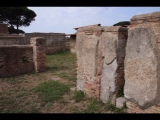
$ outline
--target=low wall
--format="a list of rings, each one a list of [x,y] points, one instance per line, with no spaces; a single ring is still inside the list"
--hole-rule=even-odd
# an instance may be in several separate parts
[[[48,54],[57,53],[55,52],[65,51],[67,49],[66,45],[66,41],[65,34],[63,33],[25,33],[25,40],[28,44],[29,42],[29,40],[33,37],[44,37],[46,40],[46,53]]]
[[[42,37],[46,39],[46,53],[49,54],[55,53],[58,52],[65,51],[67,49],[66,42],[65,34],[63,33],[26,33],[23,35],[14,35],[10,34],[6,35],[1,35],[0,38],[0,45],[29,45],[30,43],[30,39],[34,37]]]
[[[0,77],[14,76],[25,73],[29,72],[33,70],[34,70],[33,52],[33,48],[32,46],[22,45],[24,46],[19,45],[7,46],[3,45],[5,46],[0,46]]]
[[[0,77],[4,77],[15,76],[22,74],[27,73],[34,70],[37,72],[40,72],[45,71],[46,67],[46,59],[45,42],[46,42],[44,38],[32,38],[31,41],[31,45],[6,45],[0,46]]]

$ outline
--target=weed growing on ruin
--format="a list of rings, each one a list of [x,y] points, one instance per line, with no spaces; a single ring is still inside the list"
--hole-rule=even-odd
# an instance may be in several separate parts
[[[120,97],[124,97],[124,88],[122,86],[118,91],[117,95],[116,93],[116,98]]]
[[[47,102],[52,102],[56,100],[59,100],[62,96],[63,95],[67,92],[69,91],[69,87],[67,85],[59,83],[60,82],[54,81],[47,81],[49,82],[44,82],[39,84],[39,85],[32,90],[37,93],[38,93],[38,95],[41,99],[42,101]]]
[[[75,90],[77,91],[74,91],[74,93],[73,97],[76,103],[77,102],[78,102],[84,99],[85,95],[83,91],[79,90]]]

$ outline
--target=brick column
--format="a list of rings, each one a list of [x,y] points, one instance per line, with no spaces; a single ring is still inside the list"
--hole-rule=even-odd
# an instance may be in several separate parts
[[[36,72],[42,72],[46,70],[46,42],[45,38],[41,37],[33,37],[35,38],[31,38],[30,41],[31,46],[33,46],[33,56],[34,64],[34,68]]]

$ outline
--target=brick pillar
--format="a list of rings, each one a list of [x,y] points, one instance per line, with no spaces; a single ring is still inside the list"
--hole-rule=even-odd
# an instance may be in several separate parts
[[[46,42],[45,38],[41,37],[33,37],[35,38],[31,38],[30,41],[31,46],[33,46],[33,56],[34,64],[34,68],[36,72],[42,72],[46,70]]]

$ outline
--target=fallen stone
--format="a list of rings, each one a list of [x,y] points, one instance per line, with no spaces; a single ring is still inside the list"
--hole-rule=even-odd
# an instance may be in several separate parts
[[[120,97],[116,99],[116,107],[118,108],[122,108],[124,105],[126,101],[126,98],[122,97]]]

